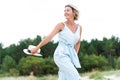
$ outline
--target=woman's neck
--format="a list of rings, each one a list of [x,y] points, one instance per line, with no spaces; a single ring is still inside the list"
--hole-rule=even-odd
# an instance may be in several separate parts
[[[75,24],[74,20],[68,20],[65,22],[69,25],[75,25]]]

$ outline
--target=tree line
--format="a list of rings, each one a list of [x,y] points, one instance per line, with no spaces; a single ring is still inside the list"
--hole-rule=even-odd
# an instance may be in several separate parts
[[[28,38],[23,40],[20,40],[17,45],[15,44],[11,44],[10,46],[3,48],[3,46],[1,42],[0,45],[0,76],[12,76],[23,75],[27,75],[31,72],[32,72],[36,73],[34,74],[40,76],[38,75],[52,74],[56,74],[58,70],[58,69],[54,62],[53,57],[54,52],[58,44],[58,42],[51,41],[47,44],[41,48],[41,53],[43,56],[41,57],[29,56],[25,54],[24,55],[23,49],[27,48],[29,44],[30,45],[36,45],[42,40],[41,36],[37,36],[36,38],[32,39]],[[120,69],[120,41],[118,37],[113,36],[109,39],[108,40],[105,36],[103,39],[104,40],[93,39],[89,42],[85,40],[82,40],[78,56],[81,64],[82,68],[78,69],[79,72],[83,72],[95,70],[105,70],[116,69]]]

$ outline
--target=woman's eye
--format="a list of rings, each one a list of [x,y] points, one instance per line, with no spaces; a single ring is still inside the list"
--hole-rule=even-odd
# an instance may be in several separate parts
[[[66,10],[66,12],[69,12],[69,10]]]

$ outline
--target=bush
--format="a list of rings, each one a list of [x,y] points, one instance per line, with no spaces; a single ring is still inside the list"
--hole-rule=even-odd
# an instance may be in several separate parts
[[[15,77],[19,76],[19,71],[17,69],[13,68],[11,70],[10,68],[8,72],[1,70],[0,71],[0,77],[8,77],[12,76]]]
[[[23,75],[27,75],[31,72],[34,72],[35,75],[40,75],[43,74],[41,75],[46,74],[55,74],[57,72],[57,68],[55,64],[54,63],[53,58],[47,58],[43,59],[45,58],[40,58],[31,56],[27,56],[29,57],[23,58],[21,59],[18,66],[19,69],[21,74]]]
[[[89,76],[90,79],[94,79],[97,80],[95,79],[100,80],[104,78],[105,77],[101,74],[103,73],[97,72],[93,73]]]
[[[5,59],[4,57],[3,61],[1,65],[1,69],[6,72],[10,72],[8,71],[12,68],[16,68],[16,64],[14,59],[10,56],[7,55],[6,57],[5,55]]]
[[[120,57],[119,57],[116,62],[116,68],[119,69],[120,69]]]
[[[21,74],[23,75],[27,75],[31,72],[33,71],[34,73],[38,74],[40,71],[40,60],[41,62],[40,58],[28,56],[29,57],[23,58],[21,59],[19,63],[18,68],[19,69]]]
[[[113,67],[109,66],[109,65],[108,61],[105,57],[100,55],[100,56],[97,57],[98,64],[97,68],[98,66],[98,69],[103,70],[109,70]]]
[[[58,70],[58,69],[54,62],[53,58],[49,57],[42,60],[44,61],[40,64],[43,64],[41,65],[43,73],[44,74],[56,74]]]
[[[19,76],[19,71],[17,69],[13,68],[9,70],[10,76],[14,76],[15,77]]]
[[[82,58],[84,59],[81,61],[82,68],[84,68],[84,71],[92,71],[90,70],[95,69],[104,70],[106,66],[107,67],[108,66],[108,62],[105,57],[101,56],[92,55],[88,56],[90,55],[86,55]]]

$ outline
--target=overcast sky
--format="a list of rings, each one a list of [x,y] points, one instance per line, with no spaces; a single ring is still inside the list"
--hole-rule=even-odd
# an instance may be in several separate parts
[[[120,4],[119,0],[0,0],[0,43],[2,43],[4,47],[9,46],[9,45],[14,43],[16,44],[21,40],[28,38],[34,39],[37,35],[39,35],[43,37],[48,35],[53,29],[57,23],[66,21],[65,20],[64,17],[64,6],[67,4],[73,4],[77,6],[80,11],[80,18],[77,22],[81,25],[82,25],[83,31],[82,35],[82,39],[89,41],[96,38],[99,40],[102,40],[103,38],[104,37],[109,38],[113,35],[117,37],[120,37],[120,29],[119,31],[120,23]],[[57,35],[52,39],[57,41]]]

